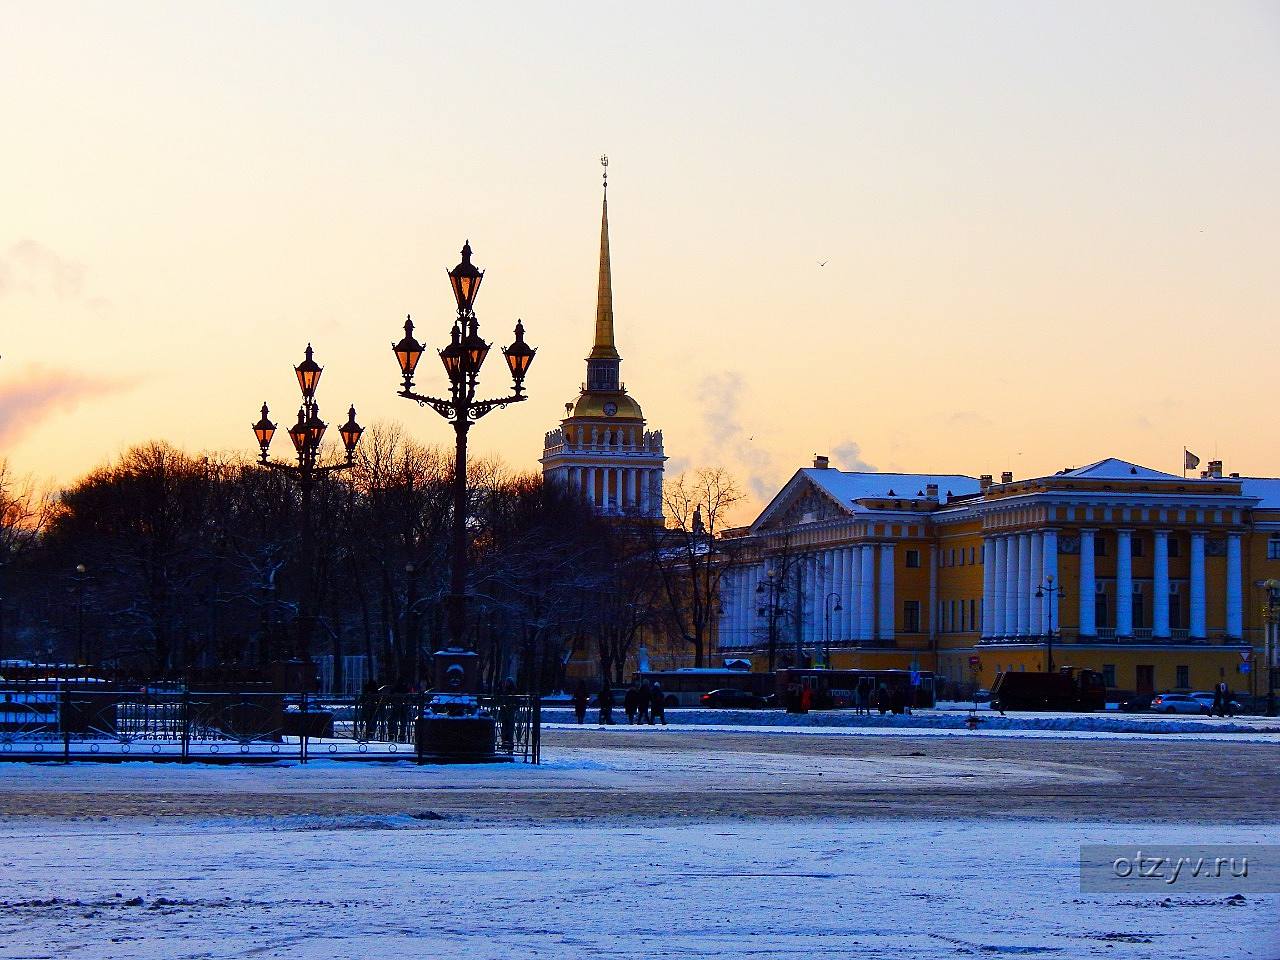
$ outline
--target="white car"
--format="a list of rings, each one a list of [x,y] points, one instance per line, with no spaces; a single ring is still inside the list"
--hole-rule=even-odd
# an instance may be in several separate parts
[[[1155,696],[1150,705],[1151,712],[1162,713],[1203,714],[1208,712],[1208,708],[1199,700],[1189,694],[1166,693]]]
[[[1190,696],[1198,701],[1202,704],[1205,713],[1212,712],[1215,696],[1212,691],[1191,692]],[[1241,706],[1239,702],[1232,699],[1226,712],[1234,714],[1241,710]]]

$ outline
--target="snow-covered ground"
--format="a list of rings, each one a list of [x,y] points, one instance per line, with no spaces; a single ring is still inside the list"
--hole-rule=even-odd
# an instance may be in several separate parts
[[[976,713],[982,719],[974,734],[1087,734],[1163,735],[1172,734],[1217,737],[1261,736],[1280,744],[1280,719],[1261,717],[1214,718],[1194,716],[1166,716],[1149,714],[1034,712],[1015,712],[1004,716],[983,706]],[[855,731],[865,733],[905,732],[915,735],[936,732],[969,732],[967,723],[968,711],[957,709],[918,710],[910,715],[879,714],[859,715],[850,710],[815,711],[797,716],[780,710],[673,708],[665,711],[668,726],[725,727],[801,730],[820,728],[822,732]],[[543,723],[568,725],[576,723],[572,709],[543,708]],[[617,726],[625,726],[625,713],[615,708],[614,717]],[[591,709],[586,718],[594,723],[598,718],[598,709]]]
[[[386,958],[772,957],[944,958],[1040,954],[1071,958],[1231,957],[1270,960],[1280,955],[1279,897],[1251,896],[1244,901],[1160,891],[1150,896],[1081,894],[1077,849],[1082,843],[1257,842],[1258,832],[1241,828],[965,821],[893,821],[758,822],[672,827],[591,826],[497,827],[390,815],[377,817],[151,823],[53,824],[0,828],[0,857],[7,878],[0,900],[0,958],[215,958],[219,957]]]

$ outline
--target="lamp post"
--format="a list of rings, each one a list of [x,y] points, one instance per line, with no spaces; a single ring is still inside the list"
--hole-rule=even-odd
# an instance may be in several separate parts
[[[1042,599],[1046,596],[1053,598],[1049,604],[1046,616],[1046,650],[1047,672],[1054,672],[1053,647],[1054,631],[1053,612],[1057,604],[1063,597],[1063,588],[1059,585],[1055,586],[1054,577],[1049,575],[1043,584],[1038,586],[1035,595],[1035,599]]]
[[[839,593],[831,592],[825,596],[824,605],[825,624],[824,629],[824,657],[826,669],[831,669],[831,614],[842,610]],[[835,600],[834,607],[830,603]]]
[[[300,487],[302,513],[301,556],[304,576],[295,656],[309,661],[315,614],[314,590],[313,535],[311,492],[316,480],[330,473],[351,468],[363,429],[356,421],[356,411],[353,405],[349,408],[347,421],[338,429],[345,451],[345,462],[321,465],[321,444],[328,425],[320,417],[315,394],[323,369],[314,359],[312,346],[308,342],[303,362],[294,367],[302,398],[296,421],[287,431],[295,449],[296,464],[270,460],[268,452],[277,425],[271,422],[267,403],[262,404],[260,420],[251,426],[260,448],[259,463],[262,467],[279,471]]]
[[[1276,686],[1276,676],[1280,669],[1276,662],[1280,646],[1280,580],[1268,579],[1261,585],[1266,591],[1266,603],[1264,610],[1266,633],[1264,644],[1264,665],[1267,671],[1267,689],[1266,714],[1269,718],[1277,716]]]
[[[85,658],[84,633],[84,592],[87,569],[86,564],[80,563],[75,566],[77,603],[76,614],[77,631],[76,648],[76,663],[77,667],[83,663]]]
[[[757,595],[767,595],[765,599],[767,606],[757,608],[757,616],[767,617],[768,635],[768,671],[773,672],[776,667],[778,632],[778,622],[786,613],[781,607],[782,599],[787,591],[784,578],[778,570],[769,567],[766,571],[765,580],[757,582],[756,591]]]
[[[465,647],[466,615],[467,542],[466,518],[467,510],[467,437],[471,425],[493,410],[527,399],[523,392],[523,382],[536,351],[525,343],[523,323],[518,320],[514,329],[514,342],[503,350],[514,384],[511,395],[494,399],[476,400],[478,376],[491,346],[478,335],[478,322],[473,306],[484,273],[471,263],[472,252],[468,241],[461,250],[461,262],[448,274],[457,305],[457,315],[452,326],[450,342],[438,352],[450,382],[449,398],[425,396],[414,392],[414,372],[425,348],[414,338],[412,317],[406,317],[403,340],[392,346],[404,379],[398,395],[430,408],[453,425],[456,439],[455,472],[453,482],[453,533],[450,595],[447,599],[447,621],[452,644],[459,649]]]

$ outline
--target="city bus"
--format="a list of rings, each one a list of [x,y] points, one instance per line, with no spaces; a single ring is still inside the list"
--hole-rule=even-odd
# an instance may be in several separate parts
[[[774,692],[774,673],[755,673],[745,669],[722,668],[683,668],[661,671],[642,671],[634,673],[633,678],[650,687],[655,682],[660,683],[664,696],[664,702],[667,707],[700,707],[702,695],[714,690],[725,689],[743,690],[764,697]]]
[[[935,705],[933,672],[890,669],[859,669],[837,670],[815,669],[782,669],[776,673],[776,690],[781,699],[792,686],[811,689],[814,709],[823,709],[855,706],[857,690],[875,691],[883,687],[890,691],[901,689],[907,693],[908,701],[913,707],[927,708]]]

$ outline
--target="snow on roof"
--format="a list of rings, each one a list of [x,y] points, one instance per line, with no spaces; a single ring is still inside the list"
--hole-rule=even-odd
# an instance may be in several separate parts
[[[1182,480],[1179,476],[1159,471],[1120,459],[1112,457],[1088,465],[1063,472],[1057,476],[1079,479],[1118,480]]]
[[[1249,478],[1239,478],[1242,485],[1242,495],[1246,497],[1255,497],[1259,499],[1256,509],[1280,509],[1280,478]]]
[[[930,484],[937,484],[939,496],[944,499],[948,492],[956,496],[979,493],[979,480],[965,475],[864,472],[844,471],[831,468],[807,468],[800,472],[831,496],[847,506],[860,499],[869,498],[912,498],[925,495]]]

